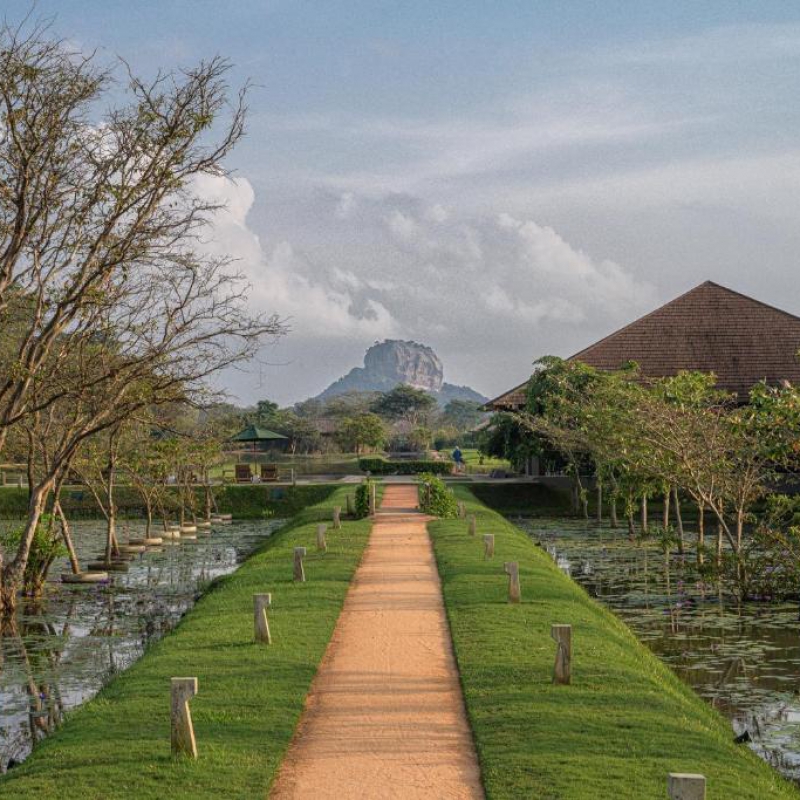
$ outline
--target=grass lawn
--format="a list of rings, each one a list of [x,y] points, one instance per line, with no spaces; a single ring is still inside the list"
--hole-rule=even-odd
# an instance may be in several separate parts
[[[149,649],[142,659],[108,685],[96,698],[75,711],[57,733],[40,744],[29,759],[0,779],[0,797],[18,800],[135,798],[139,800],[171,798],[264,798],[297,723],[311,682],[334,628],[348,587],[368,538],[371,521],[345,522],[341,531],[329,530],[327,555],[315,552],[316,520],[336,505],[344,506],[347,489],[341,488],[321,503],[302,512],[235,573],[218,581],[187,615],[176,630]],[[200,693],[190,702],[199,751],[197,762],[170,756],[170,677],[197,675]],[[273,592],[270,624],[274,643],[270,647],[253,644],[253,593]],[[299,544],[308,547],[305,584],[292,583],[292,549]]]
[[[767,798],[800,798],[800,792],[742,745],[734,745],[731,725],[694,693],[633,636],[627,627],[556,568],[549,556],[520,531],[475,499],[466,487],[455,488],[458,495],[478,517],[478,538],[469,537],[464,520],[439,520],[429,526],[435,550],[470,722],[474,733],[488,797],[581,800],[666,797],[667,772],[698,772],[707,776],[709,800],[763,800]],[[573,624],[573,685],[555,687],[551,681],[555,650],[549,631],[552,623]],[[523,602],[517,606],[507,604],[507,579],[503,572],[503,561],[519,561]],[[495,559],[483,559],[482,533],[496,534]]]

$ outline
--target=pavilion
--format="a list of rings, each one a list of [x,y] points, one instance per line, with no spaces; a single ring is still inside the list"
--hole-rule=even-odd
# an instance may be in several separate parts
[[[637,362],[643,376],[653,378],[673,376],[682,371],[700,371],[715,374],[719,388],[735,395],[740,403],[747,402],[749,390],[762,380],[773,386],[785,383],[800,384],[800,318],[708,280],[702,284],[568,358],[604,370],[616,370],[631,362]],[[517,411],[525,405],[527,381],[486,403],[486,408],[496,411]]]

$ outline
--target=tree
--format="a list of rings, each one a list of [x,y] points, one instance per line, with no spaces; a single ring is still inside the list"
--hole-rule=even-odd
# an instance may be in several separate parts
[[[386,440],[386,430],[383,422],[380,417],[372,413],[366,413],[343,419],[335,435],[337,442],[344,450],[361,454],[365,448],[374,449],[380,448]]]
[[[481,404],[475,401],[455,399],[448,402],[444,408],[442,414],[442,422],[446,425],[453,425],[458,431],[462,432],[467,431],[475,427],[481,421],[485,414],[481,409]]]
[[[401,384],[376,399],[371,405],[370,410],[374,413],[385,419],[393,421],[404,419],[416,426],[426,422],[427,418],[436,406],[436,400],[424,390]]]

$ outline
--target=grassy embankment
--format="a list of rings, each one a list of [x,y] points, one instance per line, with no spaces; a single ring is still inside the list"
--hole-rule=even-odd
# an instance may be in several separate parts
[[[763,800],[767,798],[800,798],[800,793],[743,745],[734,745],[731,725],[687,687],[638,640],[625,625],[556,568],[551,559],[522,532],[474,498],[465,486],[455,490],[478,520],[478,538],[469,537],[464,520],[438,520],[429,525],[442,580],[443,590],[470,721],[474,732],[486,789],[489,798],[563,798],[567,800],[665,797],[667,772],[698,772],[707,776],[709,800]],[[573,685],[555,687],[551,681],[555,650],[549,629],[554,622],[573,625]],[[523,602],[516,606],[508,604],[503,561],[519,561]],[[482,533],[495,533],[496,548],[494,560],[483,559]],[[488,500],[490,488],[479,490]]]
[[[321,503],[302,512],[235,573],[217,582],[189,613],[174,632],[150,648],[143,658],[110,684],[96,698],[74,712],[56,734],[42,742],[31,757],[0,780],[0,796],[17,800],[121,798],[154,799],[171,798],[264,797],[297,724],[310,684],[333,630],[352,576],[361,557],[371,525],[369,520],[345,521],[340,531],[329,530],[327,555],[315,550],[316,519],[329,518],[333,505],[344,505],[346,489],[341,488]],[[170,754],[169,727],[170,677],[198,676],[200,693],[190,702],[199,751],[199,760],[173,759]],[[270,646],[253,644],[252,594],[260,592],[274,593],[270,624],[274,643]],[[307,546],[306,584],[292,583],[292,550],[299,545]]]
[[[232,513],[236,519],[260,519],[266,515],[277,518],[291,517],[310,504],[322,502],[334,489],[333,485],[271,486],[267,484],[214,486],[214,490],[218,511],[222,513]],[[101,515],[89,489],[68,487],[62,493],[62,504],[68,516],[78,518],[92,518]],[[27,513],[28,499],[28,488],[0,487],[0,518],[21,518]],[[118,486],[116,492],[116,501],[121,517],[140,517],[143,513],[141,497],[132,487]],[[167,509],[177,510],[177,495],[175,491],[166,498]],[[198,489],[198,513],[203,509],[202,490]]]

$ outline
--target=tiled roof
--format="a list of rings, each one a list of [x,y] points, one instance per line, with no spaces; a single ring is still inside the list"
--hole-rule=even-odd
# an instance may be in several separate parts
[[[744,401],[751,387],[763,379],[773,385],[785,381],[800,384],[800,318],[707,280],[701,285],[572,356],[570,360],[578,360],[603,370],[618,369],[631,360],[637,362],[644,376],[661,377],[674,375],[683,370],[711,371],[717,376],[719,388],[735,393]],[[487,406],[496,409],[521,406],[525,398],[525,383],[491,401]]]

